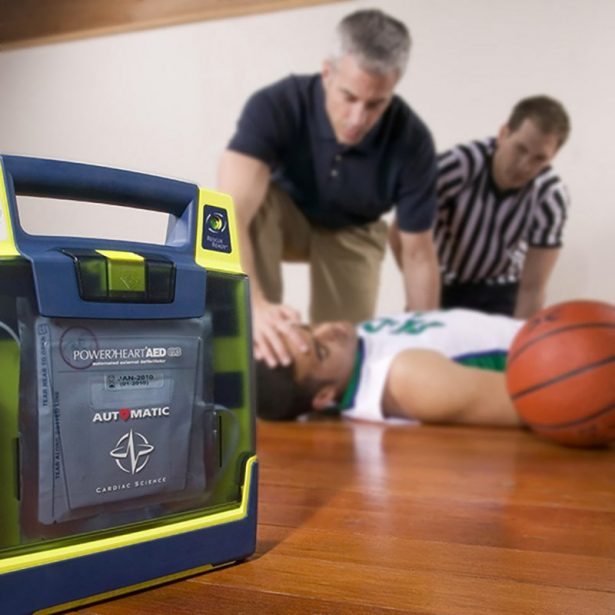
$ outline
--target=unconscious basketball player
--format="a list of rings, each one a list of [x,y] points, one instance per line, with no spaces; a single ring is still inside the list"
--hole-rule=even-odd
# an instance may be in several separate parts
[[[380,420],[393,417],[431,423],[501,426],[512,426],[521,424],[505,388],[504,370],[507,350],[523,322],[503,316],[488,315],[468,310],[456,310],[407,313],[393,317],[385,317],[354,326],[346,322],[327,322],[314,327],[302,326],[301,330],[309,349],[303,354],[287,344],[294,362],[286,367],[269,368],[264,362],[257,363],[257,415],[267,420],[289,420],[312,411],[334,410],[347,417],[366,420]]]

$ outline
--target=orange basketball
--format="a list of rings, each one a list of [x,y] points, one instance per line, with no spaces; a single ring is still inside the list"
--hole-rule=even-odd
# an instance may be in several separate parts
[[[507,386],[517,412],[536,433],[568,446],[588,447],[605,445],[615,440],[615,305],[594,301],[568,301],[546,308],[527,321],[515,338],[509,353],[507,371]]]

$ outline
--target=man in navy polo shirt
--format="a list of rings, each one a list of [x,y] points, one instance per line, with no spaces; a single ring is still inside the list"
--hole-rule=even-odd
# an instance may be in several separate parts
[[[382,214],[395,207],[402,242],[402,263],[407,309],[434,309],[439,303],[439,276],[432,232],[436,210],[435,189],[436,163],[432,137],[422,121],[403,100],[393,92],[406,67],[411,38],[404,24],[378,10],[362,10],[345,17],[337,27],[338,48],[325,60],[321,74],[288,77],[254,93],[243,108],[236,131],[222,157],[219,172],[219,189],[232,195],[235,201],[243,267],[251,278],[254,350],[256,359],[263,359],[271,366],[292,360],[280,336],[280,326],[301,319],[297,310],[282,303],[281,261],[308,261],[311,275],[311,322],[345,319],[355,323],[373,317],[387,232]],[[298,334],[291,341],[301,350],[305,343]]]

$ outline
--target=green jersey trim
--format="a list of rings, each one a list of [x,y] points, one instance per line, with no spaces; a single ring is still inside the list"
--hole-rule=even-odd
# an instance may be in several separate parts
[[[360,337],[359,339],[353,369],[349,383],[342,397],[339,407],[340,412],[347,410],[354,405],[354,401],[360,380],[361,370],[365,354],[364,342]]]
[[[507,358],[507,351],[501,350],[492,350],[453,357],[453,360],[458,363],[466,366],[493,371],[504,372],[506,368]]]

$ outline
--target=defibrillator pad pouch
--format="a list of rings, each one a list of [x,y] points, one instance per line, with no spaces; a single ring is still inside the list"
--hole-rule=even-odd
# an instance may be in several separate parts
[[[29,302],[23,301],[19,309],[20,335],[22,340],[20,402],[22,484],[36,485],[37,489],[22,493],[22,507],[30,533],[46,535],[45,527],[82,520],[83,530],[92,530],[164,515],[165,504],[196,499],[206,488],[204,428],[212,399],[210,346],[211,328],[207,317],[172,320],[107,320],[45,317],[38,314]]]

